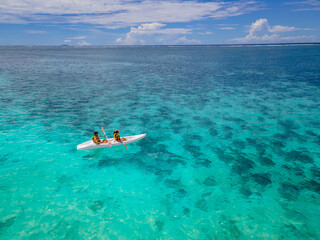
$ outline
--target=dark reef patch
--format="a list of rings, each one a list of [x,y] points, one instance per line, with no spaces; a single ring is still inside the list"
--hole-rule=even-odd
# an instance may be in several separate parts
[[[283,120],[279,120],[278,123],[281,126],[286,130],[288,130],[299,129],[300,128],[298,124],[296,124],[293,120],[289,119],[281,119]]]
[[[152,115],[148,114],[144,113],[146,114],[143,114],[143,115],[139,117],[139,119],[141,122],[142,126],[147,126],[151,125],[152,126],[154,122],[154,119]]]
[[[306,142],[307,140],[306,136],[301,135],[294,131],[291,130],[286,132],[287,136],[288,136],[292,139],[296,139],[302,142]]]
[[[224,135],[224,139],[228,140],[232,139],[233,135],[233,129],[231,127],[227,126],[224,126],[222,127]]]
[[[298,124],[296,124],[293,120],[289,119],[281,119],[283,120],[279,120],[278,123],[281,127],[283,127],[285,131],[295,130],[300,128]]]
[[[176,165],[180,164],[182,165],[186,165],[186,161],[182,158],[175,155],[176,156],[172,156],[168,158],[167,162],[172,165]]]
[[[235,123],[239,125],[243,125],[245,124],[245,120],[237,117],[227,116],[223,117],[224,120],[229,121]]]
[[[184,140],[187,141],[192,141],[196,140],[202,142],[203,142],[203,138],[204,139],[201,135],[195,134],[185,134],[183,137]]]
[[[314,166],[315,167],[313,167],[310,169],[311,173],[314,178],[319,178],[320,180],[320,169]]]
[[[206,128],[215,127],[216,125],[210,118],[206,117],[205,117],[196,116],[192,118],[197,121],[199,125],[200,126]]]
[[[159,220],[156,220],[155,223],[159,232],[161,232],[163,228],[164,224],[164,222]]]
[[[89,210],[90,208],[93,212],[97,212],[97,211],[102,209],[104,205],[104,202],[99,200],[97,200],[93,202],[89,207]]]
[[[171,124],[171,129],[173,130],[175,134],[180,134],[183,130],[187,128],[191,128],[192,127],[188,124],[184,122],[180,119],[173,119],[172,121],[171,119],[170,126]]]
[[[6,155],[1,155],[0,158],[0,163],[3,163],[7,161],[8,159],[9,161],[9,154],[4,154]]]
[[[260,122],[265,122],[265,118],[260,116],[258,118],[259,123]]]
[[[232,142],[232,145],[238,149],[244,149],[246,146],[246,142],[244,141],[238,140],[236,140]]]
[[[239,191],[240,191],[240,192],[244,197],[248,197],[253,194],[253,193],[247,185],[242,185]]]
[[[235,162],[235,158],[234,156],[227,153],[221,149],[219,148],[212,148],[213,152],[215,152],[219,159],[220,160],[227,164],[234,162]]]
[[[200,166],[208,168],[210,167],[212,162],[210,160],[201,158],[197,158],[195,161],[195,164],[198,166]]]
[[[254,145],[255,146],[258,142],[258,140],[253,138],[246,138],[246,143],[249,145]]]
[[[261,156],[265,154],[266,152],[267,146],[268,148],[267,144],[263,143],[259,143],[255,145],[256,150],[259,155]]]
[[[319,138],[319,136],[314,132],[309,130],[305,132],[309,135],[309,136]]]
[[[5,220],[0,222],[0,231],[3,229],[7,228],[14,224],[16,217],[17,216],[12,216],[14,217],[11,217]]]
[[[184,207],[183,210],[184,217],[185,216],[189,217],[190,211],[190,209],[186,207]]]
[[[213,137],[217,136],[218,134],[218,132],[216,128],[214,127],[209,127],[208,132],[209,130],[209,134]]]
[[[168,188],[172,188],[180,190],[181,188],[182,190],[182,184],[180,180],[168,179],[167,178],[164,182],[164,183]]]
[[[263,186],[264,187],[265,187],[273,182],[271,181],[270,177],[270,174],[266,173],[255,173],[257,174],[252,174],[251,176],[255,182]]]
[[[300,187],[291,183],[282,183],[278,190],[279,193],[282,197],[287,199],[288,200],[293,201],[291,200],[296,200],[300,193]]]
[[[310,181],[305,181],[300,184],[301,188],[302,189],[306,189],[314,192],[320,194],[320,182],[319,182],[315,180],[308,180]]]
[[[180,198],[185,197],[187,195],[187,191],[185,189],[181,188],[182,189],[178,189],[176,192],[177,196]]]
[[[273,135],[273,138],[278,139],[282,139],[280,140],[284,141],[288,140],[289,136],[287,134],[281,133],[277,133]]]
[[[203,182],[204,185],[209,186],[215,186],[217,184],[215,179],[213,178],[215,177],[210,176],[212,177],[207,177]]]
[[[85,159],[90,159],[94,157],[94,154],[88,154],[83,156],[81,157]]]
[[[273,147],[282,148],[286,146],[285,142],[280,141],[276,140],[272,140],[274,141],[271,141],[271,144]]]
[[[173,173],[173,171],[171,168],[170,170],[168,169],[165,170],[157,168],[156,169],[152,168],[148,170],[151,172],[155,172],[153,173],[158,176],[160,178],[165,178],[169,176]]]
[[[201,199],[197,201],[194,206],[196,207],[194,208],[197,208],[205,212],[209,211],[208,210],[207,201],[205,199]]]
[[[236,160],[234,165],[232,167],[232,172],[233,172],[239,175],[243,175],[242,174],[247,172],[255,166],[253,165],[255,165],[253,161],[242,155],[240,155],[237,160]]]
[[[118,160],[117,162],[116,159],[102,159],[98,161],[98,168],[102,168],[112,166],[116,164],[117,164]]]
[[[311,163],[315,162],[312,160],[314,159],[309,156],[305,154],[300,151],[293,150],[291,151],[290,152],[286,154],[285,160],[288,161],[298,161],[304,163]]]
[[[268,166],[274,166],[275,164],[270,158],[266,157],[261,157],[259,158],[261,165]]]
[[[156,110],[158,111],[158,115],[167,119],[170,118],[168,119],[172,118],[171,115],[172,115],[172,111],[170,110],[171,109],[165,106],[161,106]]]
[[[196,145],[194,145],[189,141],[184,140],[184,144],[183,145],[184,149],[191,153],[194,158],[198,158],[202,156],[204,154],[201,151],[201,147]]]
[[[81,239],[80,230],[80,222],[78,221],[74,221],[76,222],[73,222],[65,235],[64,239]]]
[[[304,176],[305,178],[305,174],[303,168],[304,167],[298,166],[292,166],[288,164],[284,164],[283,166],[282,164],[282,168],[283,168],[289,171],[290,174],[295,174],[297,176]]]

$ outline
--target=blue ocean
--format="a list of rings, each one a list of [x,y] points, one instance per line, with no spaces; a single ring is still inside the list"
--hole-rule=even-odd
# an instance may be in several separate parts
[[[320,239],[320,45],[292,45],[250,46],[188,46],[56,47],[0,46],[0,239],[212,239],[216,240],[279,239]],[[114,130],[119,128],[121,137],[145,133],[146,137],[135,143],[99,149],[77,151],[77,145],[91,139],[94,131],[101,133],[102,125],[110,138]]]

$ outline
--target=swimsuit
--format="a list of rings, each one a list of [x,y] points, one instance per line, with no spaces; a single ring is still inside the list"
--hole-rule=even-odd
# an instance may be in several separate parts
[[[92,141],[95,143],[100,143],[101,142],[98,136],[94,135],[93,134]]]
[[[114,139],[119,142],[122,142],[118,133],[114,133]]]

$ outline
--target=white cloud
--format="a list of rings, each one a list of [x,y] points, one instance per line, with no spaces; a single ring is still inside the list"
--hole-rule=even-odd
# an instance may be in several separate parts
[[[91,44],[83,40],[83,41],[78,42],[77,45],[80,46],[87,46],[91,45]]]
[[[223,30],[233,30],[236,28],[234,27],[221,27],[218,29]]]
[[[179,38],[175,41],[175,44],[177,44],[190,45],[195,44],[201,44],[201,41],[200,40],[192,39],[187,39],[186,36],[183,36]]]
[[[213,32],[207,31],[205,32],[198,32],[195,34],[204,35],[209,35],[213,34]]]
[[[249,38],[254,36],[257,32],[268,32],[269,30],[268,22],[267,19],[260,19],[256,20],[256,22],[252,23],[250,28],[248,38],[249,36]]]
[[[217,18],[224,18],[232,16],[236,16],[260,9],[261,3],[254,1],[248,0],[236,2],[232,1],[220,2],[203,2],[199,0],[188,1],[178,0],[161,0],[159,1],[145,0],[136,1],[132,0],[74,0],[70,1],[52,0],[48,1],[38,0],[13,0],[15,1],[0,0],[0,22],[11,23],[50,23],[54,24],[63,23],[75,24],[82,23],[98,25],[108,28],[121,28],[130,26],[139,25],[149,22],[161,22],[165,23],[176,22],[188,22],[196,20],[212,19]]]
[[[143,24],[140,26],[136,28],[135,27],[131,27],[130,31],[127,33],[125,39],[119,38],[116,41],[116,43],[121,44],[146,44],[149,42],[163,43],[170,38],[183,34],[189,34],[191,31],[191,29],[179,28],[162,28],[167,25],[160,23],[157,22],[153,23],[149,23]],[[170,37],[168,39],[168,36],[172,36]]]
[[[300,36],[293,36],[281,37],[281,40],[288,41],[292,41],[296,42],[297,40],[297,42],[306,41],[314,41],[314,37],[312,36],[302,35],[298,35]]]
[[[236,26],[240,25],[238,24],[216,24],[219,26],[218,29],[223,30],[232,30],[236,29]]]
[[[43,34],[47,33],[47,31],[37,30],[26,30],[25,32],[29,33],[30,34]]]
[[[267,19],[259,19],[257,20],[251,24],[248,35],[242,38],[238,38],[230,40],[231,42],[244,43],[270,43],[281,42],[292,41],[296,42],[313,41],[313,36],[299,35],[301,36],[280,36],[278,33],[290,32],[298,30],[311,30],[309,29],[304,29],[286,26],[277,25],[273,26],[270,26]]]
[[[277,26],[269,27],[269,31],[272,32],[288,32],[298,30],[298,29],[294,27],[290,27],[286,26],[276,25]]]
[[[223,27],[233,26],[237,26],[240,24],[217,24],[218,26]]]
[[[74,40],[78,40],[85,39],[88,37],[86,36],[78,36],[74,37],[69,37],[63,41],[66,43],[69,43],[73,41]],[[86,42],[85,41],[81,41],[76,44],[78,45],[86,45]]]
[[[293,27],[283,26],[277,25],[269,28],[270,32],[288,32],[300,30],[306,31],[310,30],[314,30],[316,29],[308,28],[299,28]]]
[[[318,0],[307,0],[305,1],[297,1],[284,3],[287,5],[293,5],[298,7],[292,11],[307,11],[316,10],[320,10],[320,1]]]
[[[21,17],[17,16],[13,14],[9,14],[1,11],[1,7],[0,9],[0,23],[11,24],[11,23],[18,24],[26,24],[27,22],[26,20]],[[1,1],[0,3],[1,5]]]
[[[78,36],[76,37],[69,37],[66,39],[74,40],[78,40],[87,38],[87,36]]]

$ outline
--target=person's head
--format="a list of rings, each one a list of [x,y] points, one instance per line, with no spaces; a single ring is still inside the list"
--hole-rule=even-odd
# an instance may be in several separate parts
[[[94,135],[98,135],[98,132],[94,132]]]
[[[114,133],[119,133],[119,130],[115,130]]]

